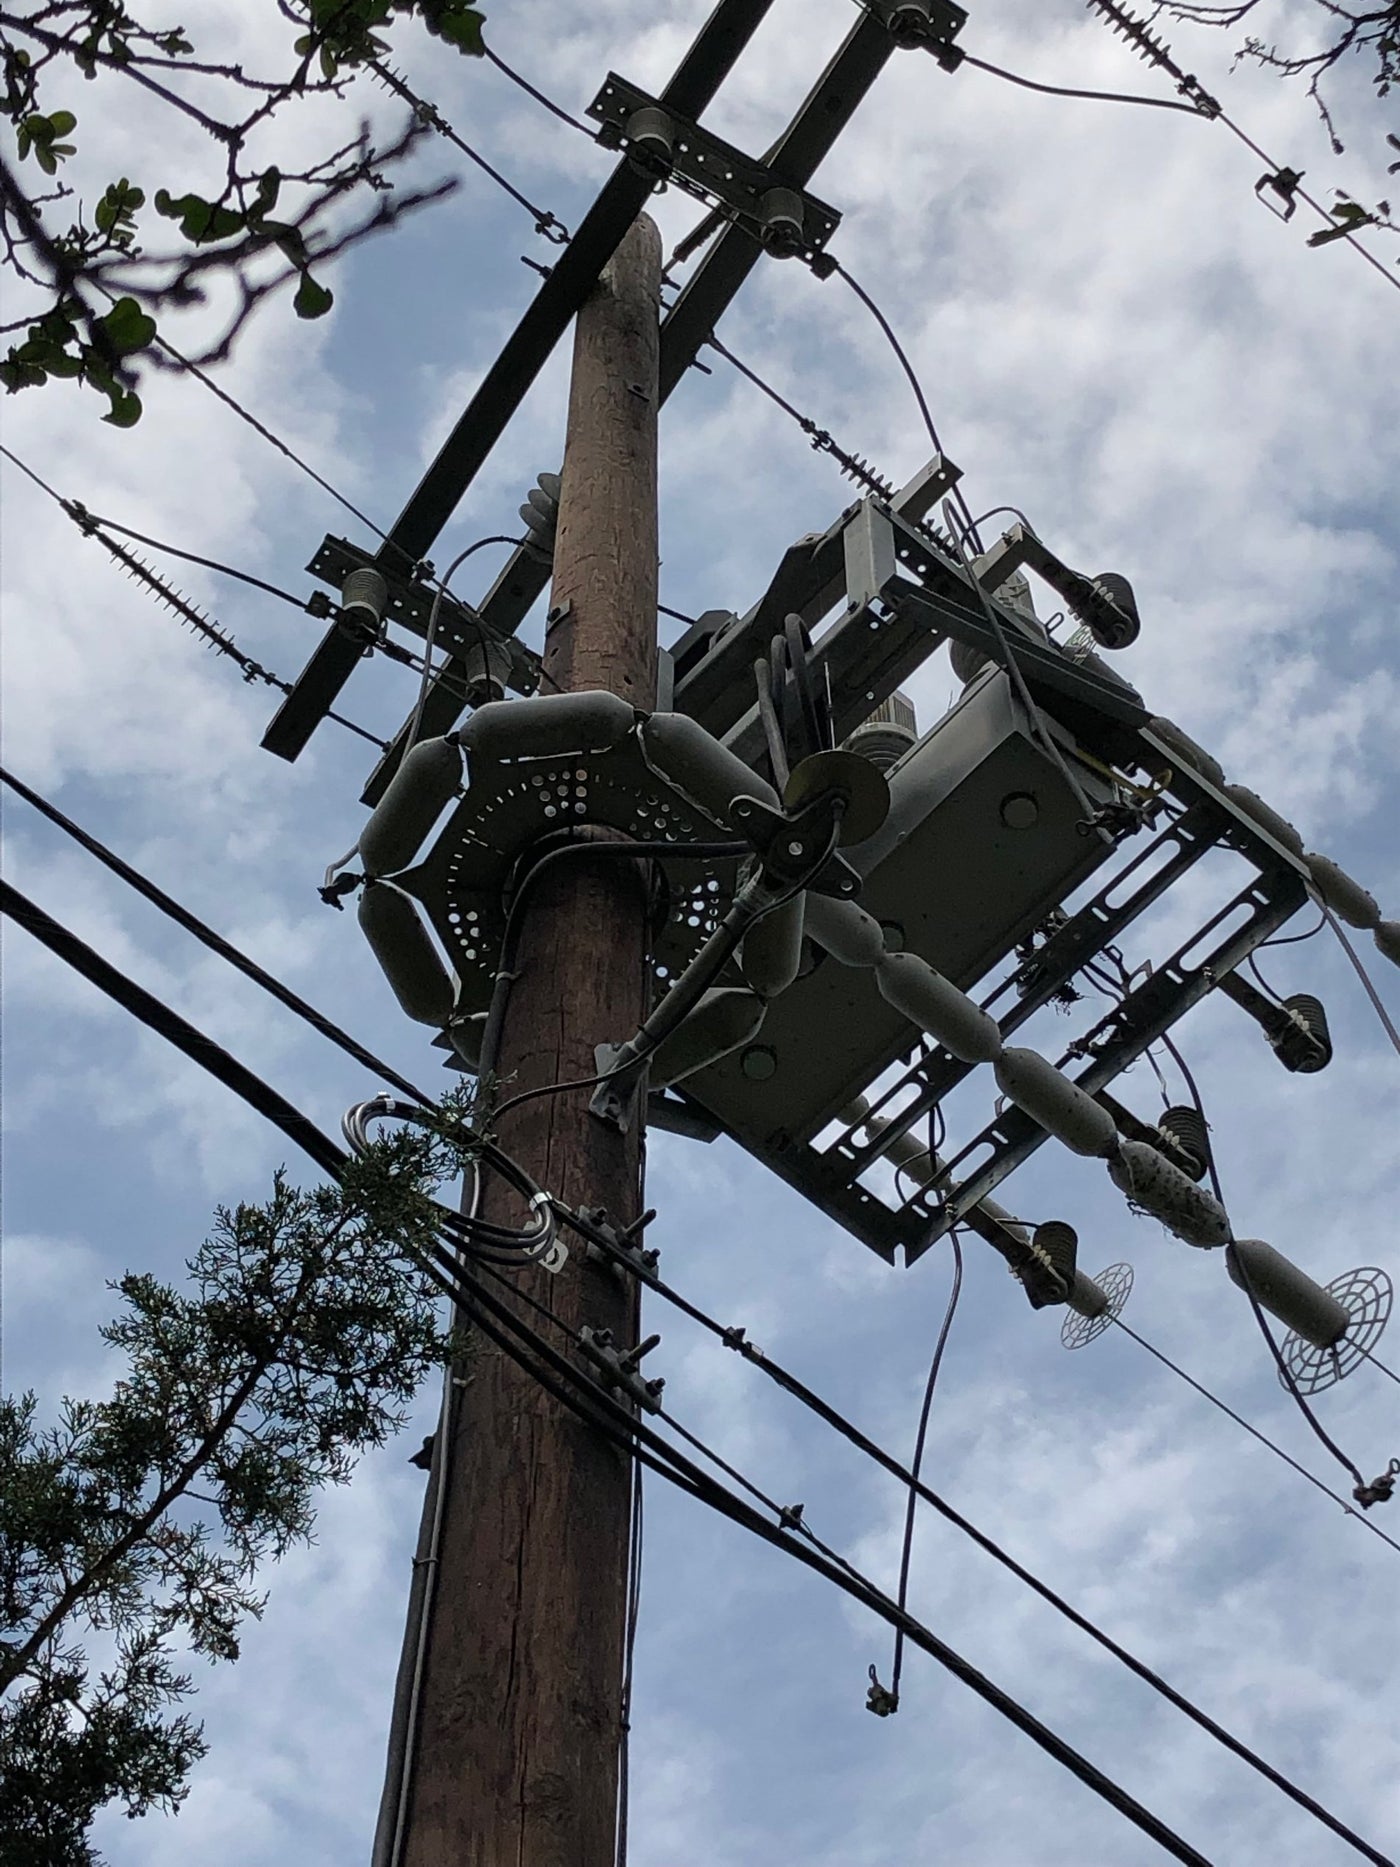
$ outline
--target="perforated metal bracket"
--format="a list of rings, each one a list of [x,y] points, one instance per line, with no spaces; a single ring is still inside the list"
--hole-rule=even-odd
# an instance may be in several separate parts
[[[815,262],[840,223],[839,213],[806,190],[790,185],[781,175],[656,100],[616,74],[610,73],[597,98],[588,106],[587,114],[600,122],[599,141],[606,147],[625,151],[634,167],[661,182],[669,182],[706,203],[719,203],[775,257],[801,257]]]

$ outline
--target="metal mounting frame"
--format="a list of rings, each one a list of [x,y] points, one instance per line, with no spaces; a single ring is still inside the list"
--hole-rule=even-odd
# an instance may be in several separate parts
[[[785,255],[813,260],[823,251],[840,222],[839,213],[810,192],[793,186],[767,163],[753,158],[611,71],[585,113],[600,123],[599,140],[606,147],[625,150],[654,181],[666,181],[706,203],[718,203],[764,245]],[[780,191],[793,214],[790,239],[775,249],[766,235],[766,201]]]
[[[1075,1080],[1091,1094],[1109,1084],[1254,949],[1307,902],[1307,875],[1299,862],[1206,782],[1182,771],[1171,782],[1187,807],[1026,961],[979,1001],[997,1020],[1004,1040],[1052,1001],[1086,961],[1122,932],[1213,849],[1228,847],[1249,861],[1258,874],[1075,1048],[1088,1062]],[[976,1206],[1047,1139],[1046,1133],[1013,1105],[947,1163],[943,1176],[894,1207],[861,1184],[861,1176],[975,1068],[936,1046],[912,1056],[902,1075],[871,1100],[870,1112],[819,1149],[811,1136],[782,1135],[772,1144],[742,1143],[767,1167],[890,1263],[901,1248],[911,1265],[956,1224],[969,1224],[1015,1265],[1018,1241],[986,1223]],[[1217,927],[1228,929],[1202,958],[1190,957]],[[1144,758],[1164,750],[1149,732],[1140,734]],[[857,1140],[869,1120],[884,1118],[878,1136]]]

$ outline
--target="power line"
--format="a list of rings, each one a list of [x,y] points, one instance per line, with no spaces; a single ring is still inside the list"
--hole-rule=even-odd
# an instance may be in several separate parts
[[[1099,12],[1115,32],[1129,41],[1146,61],[1167,72],[1176,82],[1179,90],[1196,103],[1201,113],[1220,121],[1239,140],[1269,166],[1258,187],[1275,182],[1287,201],[1302,200],[1321,220],[1334,238],[1345,239],[1388,284],[1400,291],[1400,279],[1357,238],[1354,231],[1341,232],[1337,221],[1315,197],[1302,187],[1302,173],[1284,168],[1223,110],[1223,106],[1175,62],[1167,45],[1148,26],[1117,0],[1088,0],[1089,6]]]
[[[967,65],[1026,89],[1043,94],[1074,99],[1114,102],[1179,112],[1199,117],[1209,115],[1191,103],[1160,99],[1139,95],[1064,87],[1037,81],[1001,68],[964,52],[959,65]]]
[[[1140,1804],[886,1596],[803,1526],[805,1542],[764,1520],[619,1406],[604,1390],[561,1357],[477,1283],[461,1284],[462,1266],[440,1246],[435,1248],[436,1262],[414,1257],[442,1291],[472,1309],[479,1300],[610,1415],[606,1423],[583,1411],[643,1463],[817,1571],[903,1633],[909,1642],[931,1655],[1097,1793],[1179,1859],[1197,1865],[1205,1860]],[[0,882],[0,912],[10,915],[68,963],[268,1118],[334,1176],[343,1169],[345,1155],[303,1115],[251,1072],[4,882]],[[1085,1620],[920,1484],[919,1491],[1045,1598],[1206,1729],[1380,1867],[1394,1865]],[[709,1326],[796,1392],[801,1387],[743,1340],[743,1332],[725,1331],[705,1317]],[[919,1483],[870,1442],[865,1441],[875,1459],[913,1485]],[[519,1360],[520,1354],[474,1310],[476,1325]],[[864,1438],[812,1395],[814,1407],[859,1442]],[[540,1376],[543,1384],[578,1412],[576,1394]],[[592,1230],[558,1201],[558,1215],[587,1235]],[[800,1511],[781,1510],[789,1529],[800,1526]],[[697,1318],[703,1313],[673,1297]],[[670,1296],[653,1276],[644,1279]],[[602,1235],[616,1257],[618,1248]]]
[[[837,460],[844,476],[852,479],[877,498],[892,499],[896,491],[892,484],[873,471],[866,460],[849,452],[837,443],[828,431],[802,412],[749,365],[744,362],[711,333],[708,344],[795,422],[809,438],[814,450],[827,453]]]
[[[419,96],[401,73],[381,61],[371,59],[368,66],[386,87],[409,104],[418,120],[431,128],[465,155],[533,218],[536,232],[558,245],[566,245],[572,236],[563,222],[551,212],[538,206],[462,137],[436,106]],[[497,64],[501,63],[489,50],[486,55]]]
[[[1359,978],[1365,992],[1393,1047],[1400,1053],[1400,1035],[1354,946],[1331,907],[1313,890],[1316,902]]]
[[[483,50],[487,60],[499,70],[514,84],[557,118],[584,135],[592,142],[596,142],[597,136],[594,129],[574,116],[526,79],[489,46],[483,45]]]
[[[1348,1515],[1368,1529],[1400,1555],[1400,1542],[1391,1537],[1368,1516],[1361,1514],[1339,1493],[1335,1491],[1201,1383],[1196,1380],[1162,1351],[1133,1330],[1120,1318],[1114,1318],[1115,1325],[1167,1368],[1295,1471],[1311,1485],[1340,1506]]]
[[[1,766],[0,780],[153,905],[352,1058],[424,1106],[432,1106],[422,1091],[196,916],[139,871],[131,866],[41,795]]]

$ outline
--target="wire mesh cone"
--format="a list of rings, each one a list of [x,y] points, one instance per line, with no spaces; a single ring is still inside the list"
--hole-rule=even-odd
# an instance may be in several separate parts
[[[1281,1346],[1281,1356],[1298,1390],[1306,1395],[1324,1391],[1352,1374],[1377,1344],[1389,1319],[1393,1301],[1393,1284],[1387,1272],[1375,1267],[1361,1267],[1338,1276],[1326,1286],[1327,1291],[1348,1310],[1352,1320],[1341,1340],[1329,1348],[1320,1348],[1296,1334],[1289,1334]],[[1280,1384],[1287,1388],[1289,1384],[1280,1369]]]
[[[1070,1351],[1082,1348],[1098,1338],[1117,1318],[1124,1308],[1133,1287],[1134,1273],[1130,1263],[1120,1262],[1107,1267],[1093,1279],[1108,1299],[1106,1307],[1096,1316],[1084,1316],[1072,1310],[1067,1313],[1061,1328],[1061,1345]]]

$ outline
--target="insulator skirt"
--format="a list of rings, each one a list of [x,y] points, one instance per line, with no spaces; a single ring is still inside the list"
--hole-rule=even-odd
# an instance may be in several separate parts
[[[362,893],[358,909],[358,921],[404,1013],[415,1021],[439,1027],[447,1025],[455,1005],[455,988],[410,898],[388,884],[370,882]]]
[[[1303,839],[1295,827],[1254,792],[1240,784],[1228,784],[1222,787],[1225,794],[1243,814],[1250,818],[1279,844],[1298,857],[1303,856]]]
[[[644,753],[653,766],[714,819],[725,823],[735,798],[746,795],[775,806],[778,798],[771,786],[697,722],[682,714],[660,712],[652,714],[642,725],[640,737]]]
[[[884,934],[878,922],[855,903],[838,900],[809,892],[805,913],[805,932],[820,947],[845,966],[873,969],[885,956]]]
[[[978,1063],[994,1060],[1001,1052],[1001,1038],[997,1023],[965,994],[915,953],[885,953],[876,970],[878,988],[887,1002],[963,1062]]]
[[[1374,931],[1381,922],[1381,911],[1377,902],[1364,887],[1326,856],[1308,853],[1305,859],[1318,892],[1328,907],[1345,922],[1359,930]]]
[[[455,743],[445,738],[434,738],[415,745],[407,754],[361,832],[357,848],[367,874],[382,877],[400,872],[413,860],[442,811],[459,788],[463,777],[462,757]]]
[[[491,702],[479,708],[457,735],[470,756],[494,760],[527,757],[555,757],[565,753],[603,750],[619,743],[634,726],[638,714],[627,701],[604,690],[590,690],[562,695],[539,695],[523,700]]]
[[[1149,721],[1149,730],[1166,744],[1181,761],[1217,788],[1222,788],[1225,783],[1225,772],[1219,762],[1172,720],[1159,716]]]
[[[1260,1305],[1315,1348],[1329,1348],[1342,1339],[1352,1320],[1345,1306],[1279,1251],[1261,1240],[1237,1240],[1227,1255],[1227,1272],[1240,1289],[1252,1290]]]
[[[1106,1157],[1117,1145],[1117,1130],[1112,1115],[1038,1053],[1027,1049],[1011,1048],[1004,1051],[996,1065],[997,1082],[1005,1094],[1042,1127],[1075,1152],[1090,1157]]]
[[[786,990],[795,980],[801,967],[804,924],[804,895],[800,892],[789,901],[763,915],[744,936],[740,954],[740,966],[746,982],[763,998],[771,998]]]
[[[1126,1140],[1120,1143],[1117,1156],[1109,1161],[1109,1176],[1131,1203],[1152,1215],[1187,1243],[1203,1248],[1216,1248],[1230,1242],[1229,1218],[1218,1202],[1148,1144]]]

